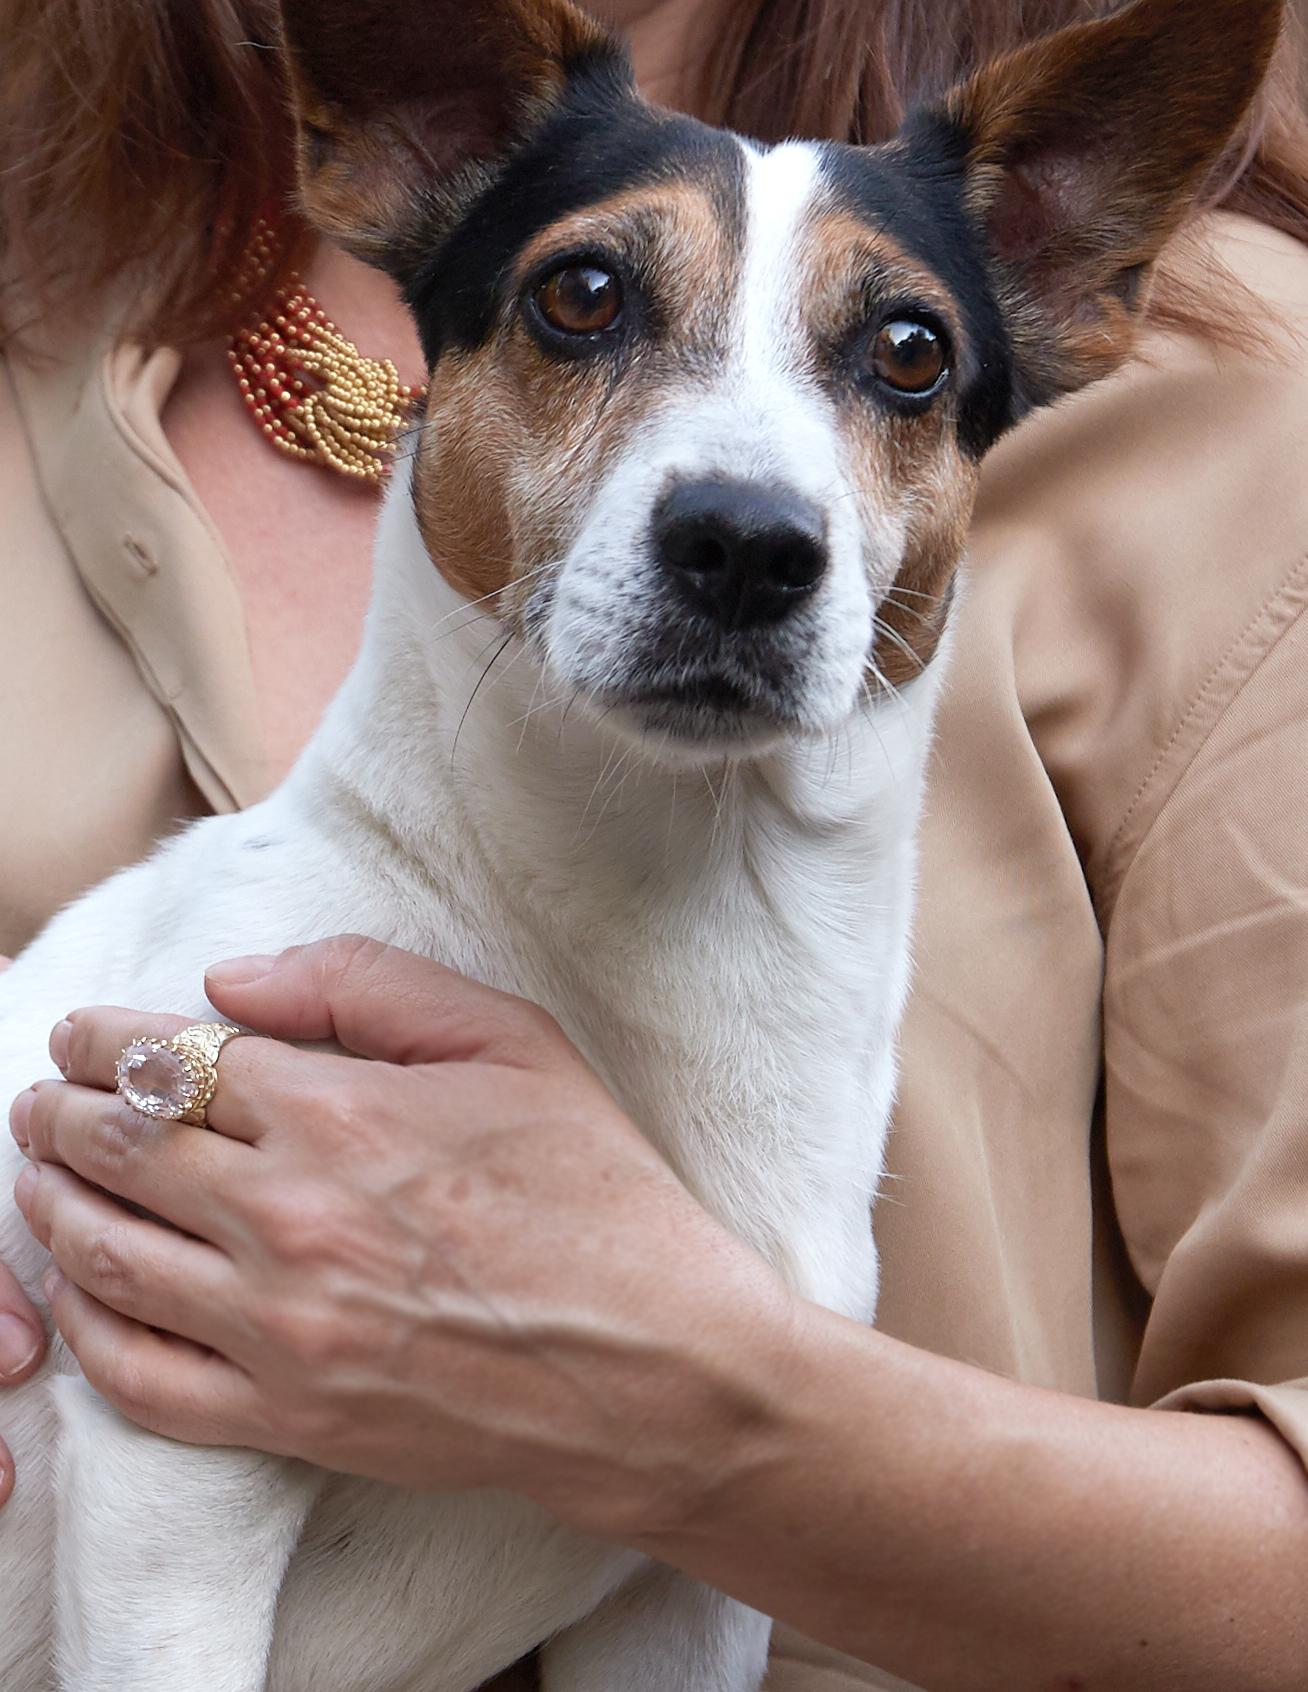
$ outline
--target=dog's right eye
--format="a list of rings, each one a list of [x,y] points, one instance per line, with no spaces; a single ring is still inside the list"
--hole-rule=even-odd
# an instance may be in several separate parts
[[[915,398],[929,397],[939,388],[948,372],[947,352],[942,336],[927,322],[914,318],[898,318],[882,325],[871,348],[871,367],[878,380],[896,393]]]
[[[559,333],[574,337],[594,337],[614,328],[622,315],[623,293],[619,278],[598,265],[585,263],[570,263],[555,271],[538,284],[534,294],[536,307],[546,324]]]

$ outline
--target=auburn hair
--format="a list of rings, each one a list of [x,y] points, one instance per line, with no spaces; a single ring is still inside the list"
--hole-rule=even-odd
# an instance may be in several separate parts
[[[149,343],[185,345],[235,326],[262,302],[242,298],[241,261],[260,217],[280,224],[285,268],[301,260],[308,236],[288,210],[292,157],[284,76],[268,0],[0,0],[0,265],[28,310],[98,311],[113,298],[125,331]],[[796,136],[873,143],[892,135],[911,106],[940,93],[984,61],[1053,28],[1112,12],[1121,0],[740,0],[703,54],[696,114],[767,140]],[[1293,22],[1249,130],[1213,185],[1209,203],[1240,211],[1308,243],[1308,120],[1300,30]],[[1204,303],[1191,294],[1161,301],[1168,316],[1202,323]],[[0,312],[0,330],[15,327],[13,306]]]

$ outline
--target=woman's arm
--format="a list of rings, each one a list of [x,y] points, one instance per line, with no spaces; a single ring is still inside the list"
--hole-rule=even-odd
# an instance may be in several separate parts
[[[698,1508],[652,1532],[637,1522],[615,1524],[616,1534],[789,1622],[813,1637],[938,1692],[1006,1692],[1029,1688],[1121,1692],[1285,1692],[1308,1685],[1308,1627],[1303,1606],[1303,1568],[1308,1549],[1308,1487],[1301,1466],[1278,1436],[1258,1421],[1118,1409],[1035,1390],[920,1352],[821,1313],[805,1312],[792,1368],[772,1403],[775,1424],[719,1487],[706,1463]]]
[[[1109,1408],[1016,1385],[911,1349],[795,1301],[689,1198],[546,1017],[416,960],[360,944],[303,950],[252,980],[210,980],[221,1013],[289,1039],[334,1036],[370,1064],[247,1039],[227,1049],[212,1132],[143,1128],[107,1093],[117,1049],[151,1019],[99,1010],[61,1028],[54,1047],[71,1080],[23,1095],[13,1121],[35,1160],[21,1203],[68,1279],[52,1286],[57,1321],[95,1383],[137,1420],[182,1438],[255,1445],[421,1487],[511,1486],[586,1530],[625,1540],[898,1675],[932,1689],[1104,1688],[1106,1692],[1301,1692],[1308,1670],[1301,1574],[1308,1556],[1308,1481],[1279,1439],[1260,1422]],[[104,1187],[180,1224],[191,1238],[132,1216],[93,1188]]]

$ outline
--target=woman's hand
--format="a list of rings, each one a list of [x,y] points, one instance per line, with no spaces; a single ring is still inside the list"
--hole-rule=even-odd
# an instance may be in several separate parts
[[[279,1038],[332,1039],[371,1062],[245,1037],[225,1048],[208,1130],[145,1121],[112,1092],[117,1054],[137,1034],[174,1034],[182,1020],[106,1009],[78,1012],[55,1031],[50,1050],[67,1081],[40,1084],[15,1102],[12,1129],[32,1161],[16,1188],[23,1215],[59,1266],[47,1285],[56,1322],[94,1386],[137,1422],[184,1441],[253,1446],[420,1488],[512,1487],[582,1527],[618,1533],[684,1509],[746,1452],[743,1430],[761,1425],[794,1314],[789,1297],[761,1263],[705,1215],[545,1013],[410,955],[348,939],[212,972],[208,993],[222,1015]],[[174,1226],[129,1213],[120,1198]]]

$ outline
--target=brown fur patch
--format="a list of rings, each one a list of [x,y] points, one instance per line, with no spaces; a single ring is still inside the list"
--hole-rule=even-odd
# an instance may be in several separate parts
[[[590,52],[615,50],[608,32],[567,0],[432,0],[395,6],[387,0],[280,0],[284,37],[297,122],[299,174],[304,212],[319,231],[372,262],[400,274],[414,257],[408,243],[430,233],[433,194],[445,197],[451,210],[563,90],[568,64]]]
[[[950,110],[972,139],[968,204],[988,232],[996,258],[994,282],[1026,390],[1046,396],[1077,389],[1119,367],[1132,352],[1146,273],[1181,222],[1242,121],[1270,61],[1283,11],[1279,0],[1210,0],[1198,7],[1175,0],[1143,0],[1110,19],[1063,31],[986,68],[951,98]],[[843,431],[864,472],[869,521],[876,506],[902,514],[908,531],[903,565],[881,604],[871,670],[875,681],[899,687],[919,673],[938,647],[970,520],[978,467],[958,451],[948,398],[915,418],[879,414],[855,403],[846,408]],[[951,296],[882,232],[870,232],[855,219],[826,218],[816,228],[827,270],[813,310],[838,333],[842,298],[848,307],[851,268],[863,264],[881,287],[929,305],[960,336]]]
[[[944,631],[956,576],[963,557],[979,473],[976,462],[960,452],[951,440],[932,466],[911,483],[906,504],[907,538],[903,562],[878,611],[876,636],[869,668],[873,684],[900,687],[916,678],[934,656]]]
[[[840,386],[832,389],[862,521],[873,530],[887,512],[900,514],[907,528],[902,567],[882,600],[868,674],[872,686],[901,686],[918,675],[934,655],[943,634],[954,576],[961,561],[977,478],[975,465],[958,450],[951,393],[917,416],[905,416],[870,402],[865,393]],[[847,342],[850,334],[873,333],[879,322],[878,300],[889,310],[906,301],[935,315],[949,331],[957,353],[965,347],[956,299],[944,283],[891,237],[840,208],[820,215],[811,224],[807,244],[812,280],[805,293],[805,317],[819,349]]]
[[[876,229],[848,211],[837,207],[817,214],[807,229],[804,256],[809,269],[804,295],[804,316],[819,346],[834,346],[852,329],[868,321],[869,294],[884,301],[887,306],[905,298],[938,315],[958,343],[963,333],[954,294],[933,272],[913,257],[885,230]]]
[[[989,65],[949,98],[949,111],[970,138],[969,204],[990,233],[1001,302],[1027,384],[1045,395],[1070,391],[1113,371],[1131,352],[1141,277],[1180,227],[1244,121],[1272,60],[1285,10],[1280,0],[1141,0],[1105,20],[1073,26]]]
[[[737,255],[708,190],[684,181],[624,192],[560,221],[536,237],[518,258],[517,285],[550,256],[593,243],[622,255],[627,268],[647,281],[664,332],[644,340],[638,357],[553,358],[539,346],[515,309],[483,347],[446,354],[433,373],[427,412],[429,425],[416,485],[419,520],[429,550],[447,580],[472,599],[498,593],[501,615],[520,614],[534,576],[562,559],[584,520],[603,473],[651,409],[685,383],[697,366],[708,369],[723,353]]]

